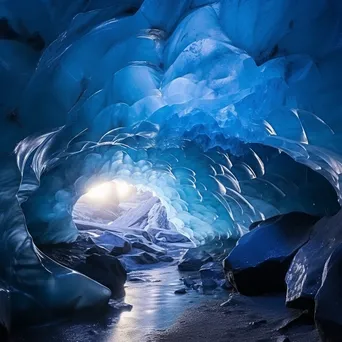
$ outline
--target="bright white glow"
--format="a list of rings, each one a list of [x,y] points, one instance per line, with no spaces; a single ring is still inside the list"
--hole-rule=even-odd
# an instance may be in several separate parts
[[[105,200],[109,199],[110,196],[113,188],[113,183],[111,182],[107,182],[93,187],[89,189],[89,191],[84,195],[86,196],[90,199],[97,200]]]
[[[133,186],[123,181],[113,181],[109,182],[106,182],[93,187],[89,189],[85,196],[88,200],[105,202],[110,201],[114,197],[119,197],[120,199],[124,199],[128,197],[132,191]]]
[[[117,195],[121,198],[126,198],[131,192],[133,187],[134,186],[130,185],[124,181],[114,181],[116,191]]]

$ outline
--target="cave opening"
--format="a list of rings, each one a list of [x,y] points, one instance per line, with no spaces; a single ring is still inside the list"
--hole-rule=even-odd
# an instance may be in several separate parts
[[[152,188],[118,178],[111,181],[101,182],[92,182],[73,207],[72,218],[79,232],[77,240],[71,243],[40,245],[39,248],[48,256],[57,262],[81,273],[109,288],[112,292],[110,307],[115,309],[109,313],[109,319],[116,321],[111,329],[106,328],[111,340],[121,339],[128,335],[139,340],[141,332],[137,332],[137,327],[146,326],[152,323],[157,328],[162,328],[167,324],[171,324],[182,311],[194,302],[202,302],[202,294],[213,295],[217,298],[224,298],[222,267],[216,267],[216,275],[209,274],[202,280],[196,265],[184,263],[184,270],[178,269],[178,263],[187,250],[197,251],[192,257],[199,256],[201,265],[207,263],[203,274],[212,272],[213,260],[205,251],[209,247],[201,248],[173,225],[168,216],[174,209],[169,210],[168,199],[160,198]],[[180,295],[184,290],[189,293],[186,304]],[[96,328],[102,332],[103,328],[95,324]],[[69,323],[64,325],[66,330],[70,329]],[[207,281],[204,289],[200,283]],[[89,324],[82,321],[82,326]],[[173,294],[165,297],[165,293]],[[223,252],[221,244],[219,250]]]
[[[110,224],[125,212],[131,208],[138,206],[143,200],[153,196],[152,192],[142,190],[124,181],[111,181],[98,184],[88,189],[86,193],[80,197],[74,206],[72,215],[74,220],[82,221],[91,220],[99,223]],[[142,194],[146,192],[145,196]]]
[[[77,200],[72,206],[72,224],[77,228],[77,237],[72,241],[44,243],[35,242],[42,251],[63,265],[81,271],[78,262],[94,254],[107,254],[119,258],[127,271],[135,270],[140,265],[150,265],[162,262],[173,262],[173,257],[167,253],[178,254],[188,248],[197,246],[184,232],[180,232],[170,218],[176,219],[177,212],[168,199],[157,194],[153,188],[138,183],[134,184],[122,179],[115,179],[107,182],[92,181],[81,196],[77,196]]]

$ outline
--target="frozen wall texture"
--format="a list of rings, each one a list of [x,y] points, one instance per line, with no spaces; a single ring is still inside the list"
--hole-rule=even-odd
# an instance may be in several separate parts
[[[171,225],[199,245],[218,237],[237,239],[252,222],[280,213],[299,211],[320,215],[335,212],[341,199],[342,144],[342,61],[342,6],[340,0],[224,0],[220,1],[200,0],[74,0],[5,0],[0,3],[0,78],[2,89],[0,96],[1,207],[0,224],[0,267],[3,277],[14,289],[17,311],[23,313],[34,307],[56,310],[88,307],[105,302],[110,296],[109,290],[87,278],[52,262],[35,247],[34,243],[72,242],[77,238],[77,231],[71,216],[73,206],[90,186],[113,178],[153,189],[166,206]]]

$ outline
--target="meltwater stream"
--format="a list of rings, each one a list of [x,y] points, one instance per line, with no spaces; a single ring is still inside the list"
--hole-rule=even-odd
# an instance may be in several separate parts
[[[145,281],[128,281],[125,287],[126,295],[123,302],[133,305],[132,310],[119,313],[115,311],[111,311],[105,316],[88,321],[73,319],[41,327],[32,328],[14,337],[14,342],[95,342],[125,342],[136,341],[143,342],[149,340],[149,336],[153,331],[165,329],[172,325],[185,310],[197,305],[203,300],[228,297],[228,292],[219,289],[208,292],[204,294],[198,291],[192,290],[183,295],[175,295],[175,290],[182,288],[183,282],[179,279],[185,275],[178,271],[177,266],[173,265],[166,267],[164,265],[129,273],[129,279],[141,279]],[[187,276],[192,275],[187,272]]]

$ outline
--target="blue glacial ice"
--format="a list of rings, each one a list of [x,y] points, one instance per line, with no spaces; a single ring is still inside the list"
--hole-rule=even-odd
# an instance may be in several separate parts
[[[218,237],[236,239],[243,234],[251,223],[281,213],[300,211],[320,215],[335,212],[341,203],[342,143],[341,97],[342,75],[341,13],[342,7],[340,0],[281,0],[277,1],[239,0],[124,0],[57,1],[49,0],[8,0],[0,3],[2,35],[0,53],[1,107],[0,142],[1,164],[0,266],[2,277],[13,287],[15,307],[21,314],[36,306],[53,311],[93,306],[107,301],[111,291],[92,280],[52,261],[39,251],[35,245],[74,241],[79,234],[72,218],[73,205],[92,186],[109,180],[118,179],[152,191],[159,197],[166,209],[171,226],[200,246]]]

